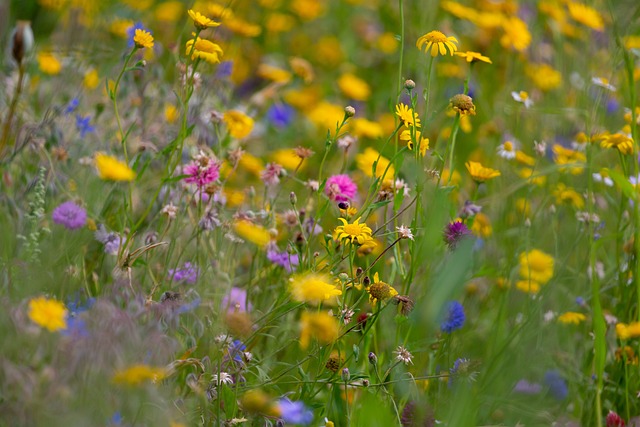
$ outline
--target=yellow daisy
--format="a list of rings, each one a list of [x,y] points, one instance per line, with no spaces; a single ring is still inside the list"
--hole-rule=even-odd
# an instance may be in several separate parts
[[[347,242],[352,244],[355,242],[359,245],[361,245],[368,241],[372,240],[372,229],[367,226],[366,223],[359,224],[360,216],[352,223],[348,223],[348,221],[343,218],[337,218],[344,224],[335,228],[334,235],[336,236],[336,240],[347,240]]]
[[[188,14],[193,21],[194,25],[197,29],[203,30],[210,27],[216,27],[220,25],[220,23],[214,21],[198,12],[191,10],[188,10]]]
[[[448,37],[441,32],[434,30],[418,38],[416,45],[421,51],[424,44],[426,44],[425,49],[424,47],[425,52],[431,50],[431,56],[434,57],[438,55],[446,55],[448,51],[451,56],[457,51],[457,45],[458,41],[455,37],[451,36]]]

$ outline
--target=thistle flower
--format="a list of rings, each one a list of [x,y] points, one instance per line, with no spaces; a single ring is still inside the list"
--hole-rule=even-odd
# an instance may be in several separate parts
[[[444,239],[450,249],[454,249],[458,242],[463,238],[471,234],[471,232],[467,226],[461,221],[455,221],[448,224],[445,229],[444,235]]]
[[[410,228],[404,225],[399,226],[401,227],[396,227],[396,230],[400,239],[407,239],[414,240],[414,237]]]
[[[396,350],[393,352],[396,356],[396,360],[405,364],[406,365],[412,364],[412,360],[413,356],[404,346],[398,346]]]
[[[168,278],[173,280],[177,282],[183,282],[187,284],[195,284],[197,280],[199,271],[197,267],[193,265],[189,262],[185,262],[182,268],[178,269],[170,269],[168,272]]]
[[[53,211],[52,216],[53,222],[64,226],[68,229],[73,230],[81,228],[86,224],[87,219],[87,215],[84,209],[73,202],[69,201],[60,205]]]
[[[261,172],[260,177],[266,186],[273,186],[277,185],[280,181],[280,177],[286,174],[284,169],[281,165],[277,163],[271,162],[266,165],[265,169]]]
[[[325,185],[325,194],[332,200],[340,202],[341,201],[354,200],[358,190],[357,186],[347,174],[341,174],[339,175],[334,175],[328,178]]]

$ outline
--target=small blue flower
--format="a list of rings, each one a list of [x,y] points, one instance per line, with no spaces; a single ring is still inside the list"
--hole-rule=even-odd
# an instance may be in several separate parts
[[[442,332],[446,333],[450,333],[458,329],[462,328],[464,324],[466,319],[463,306],[457,301],[450,302],[448,307],[446,316],[444,320],[441,325]]]
[[[273,104],[269,109],[266,114],[268,120],[275,126],[279,128],[284,128],[290,125],[294,118],[295,111],[290,105],[283,103],[278,104]]]
[[[77,98],[73,98],[67,105],[64,110],[64,114],[68,115],[69,114],[73,113],[77,108],[79,105],[79,99]]]
[[[229,355],[234,361],[239,362],[243,362],[242,354],[246,349],[247,348],[245,344],[239,340],[234,340],[229,346],[228,350],[229,354]]]
[[[80,133],[81,138],[84,138],[86,134],[91,132],[95,132],[95,127],[91,126],[90,123],[90,116],[83,117],[79,115],[76,115],[76,127],[77,129]]]
[[[565,380],[560,374],[557,370],[550,370],[545,373],[544,378],[544,382],[549,389],[549,393],[557,400],[564,400],[568,395],[568,388],[567,384]]]
[[[230,61],[224,61],[219,64],[217,68],[216,75],[217,78],[222,79],[228,78],[232,74],[233,68],[233,61],[229,60]]]
[[[304,403],[299,401],[293,402],[285,398],[280,400],[278,404],[281,413],[281,417],[286,423],[308,425],[313,421],[313,412],[309,410],[305,407]]]

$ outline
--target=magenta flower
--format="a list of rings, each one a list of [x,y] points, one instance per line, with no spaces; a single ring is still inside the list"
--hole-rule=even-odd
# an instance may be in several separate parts
[[[52,218],[54,223],[62,225],[71,230],[82,228],[86,224],[87,218],[86,211],[81,207],[70,201],[68,201],[58,206],[52,213]]]
[[[325,192],[330,199],[338,202],[342,202],[353,199],[356,195],[358,190],[357,186],[347,174],[341,174],[339,175],[333,175],[327,179],[325,187]]]
[[[444,239],[450,249],[454,249],[457,243],[463,238],[471,234],[471,232],[467,226],[463,222],[459,221],[455,221],[447,225],[444,232]]]
[[[185,179],[185,183],[195,183],[200,188],[202,188],[218,179],[220,175],[220,164],[213,159],[209,158],[202,152],[200,152],[191,163],[187,164],[183,169],[183,175],[189,175]]]

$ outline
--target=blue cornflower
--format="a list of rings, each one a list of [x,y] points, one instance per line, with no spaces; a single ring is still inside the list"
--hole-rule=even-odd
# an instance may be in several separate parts
[[[132,48],[135,44],[134,40],[135,32],[138,29],[146,31],[150,33],[151,31],[147,28],[139,21],[127,29],[128,47]]]
[[[189,312],[194,310],[199,306],[201,302],[201,298],[195,298],[194,300],[188,303],[182,305],[176,310],[177,314],[181,314]]]
[[[89,333],[87,329],[85,320],[82,318],[74,316],[68,316],[66,320],[67,321],[67,325],[66,329],[62,330],[61,333],[64,336],[75,338],[83,338],[89,336]]]
[[[234,361],[239,362],[243,362],[242,356],[247,347],[242,341],[238,340],[234,340],[229,346],[228,351],[229,355]]]
[[[280,400],[278,403],[282,419],[287,423],[292,424],[298,424],[309,425],[313,420],[313,412],[309,410],[305,407],[304,403],[299,401],[293,402],[285,398]]]
[[[91,124],[90,126],[90,116],[83,117],[79,115],[76,115],[76,127],[77,129],[80,133],[81,138],[84,138],[87,133],[94,132],[95,130],[95,126],[94,128]]]
[[[77,98],[73,98],[67,105],[64,110],[64,114],[68,114],[67,115],[72,113],[76,110],[79,105],[79,99]]]
[[[273,104],[269,109],[266,114],[268,120],[275,126],[279,128],[284,128],[290,125],[294,118],[295,111],[290,105],[283,103],[278,104]]]
[[[557,370],[550,370],[545,373],[544,378],[544,383],[549,387],[549,392],[555,399],[560,400],[564,400],[568,395],[568,388],[567,384],[565,380],[560,374]]]
[[[466,319],[463,306],[457,301],[450,302],[448,307],[446,316],[444,320],[441,325],[442,332],[449,333],[453,332],[455,330],[462,328]]]

